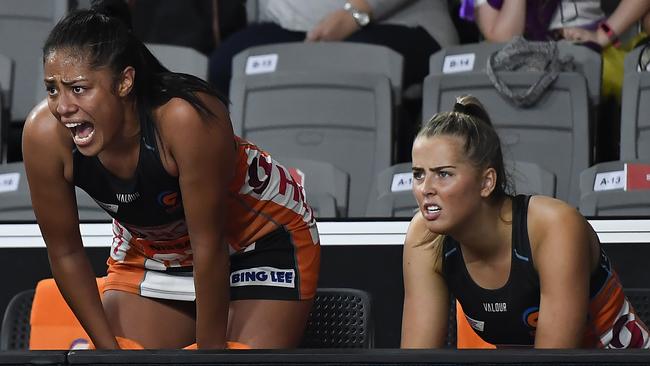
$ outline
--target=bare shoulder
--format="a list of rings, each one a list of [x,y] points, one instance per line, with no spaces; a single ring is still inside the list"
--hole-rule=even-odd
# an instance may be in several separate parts
[[[561,200],[545,196],[537,195],[530,198],[528,209],[529,222],[530,222],[542,225],[560,225],[561,227],[564,221],[568,225],[575,223],[577,221],[584,222],[584,217],[578,212],[576,208]]]
[[[33,136],[36,137],[41,135],[46,136],[56,132],[59,128],[59,124],[56,118],[52,114],[49,109],[46,100],[43,100],[31,110],[25,122],[23,134],[29,137]]]
[[[202,113],[188,101],[182,98],[176,97],[171,99],[166,103],[157,108],[154,112],[155,117],[159,124],[162,131],[167,127],[178,126],[174,128],[198,127],[196,125],[211,119],[226,120],[229,125],[230,122],[227,110],[224,104],[216,97],[202,93],[196,93],[197,98],[203,103],[210,113]]]
[[[31,158],[33,153],[39,155],[38,158],[45,158],[47,154],[63,154],[71,148],[72,144],[69,131],[53,116],[48,107],[46,100],[44,100],[34,107],[26,119],[23,131],[23,152],[26,159]]]
[[[441,253],[440,245],[442,245],[439,241],[439,235],[430,231],[426,226],[426,221],[418,211],[414,216],[409,225],[404,244],[404,259],[405,263],[422,263],[429,268],[433,268],[437,271],[440,270],[437,256]]]
[[[438,235],[430,232],[426,226],[426,221],[418,211],[412,219],[408,227],[405,240],[405,245],[413,246],[417,246],[422,243],[428,239],[434,240]]]
[[[557,239],[557,235],[576,238],[580,237],[587,238],[590,236],[591,230],[587,220],[572,206],[563,201],[554,198],[543,196],[532,196],[528,208],[528,226],[531,243],[536,242],[542,242],[548,237],[552,236]]]

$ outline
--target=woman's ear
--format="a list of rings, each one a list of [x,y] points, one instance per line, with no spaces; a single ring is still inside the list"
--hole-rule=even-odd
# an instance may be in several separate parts
[[[497,174],[494,168],[491,167],[486,169],[483,173],[482,177],[481,192],[481,197],[485,198],[489,197],[496,187],[497,181]]]
[[[135,82],[135,69],[131,66],[127,66],[122,72],[120,76],[120,81],[118,87],[118,95],[121,97],[126,97],[130,93],[134,86]]]

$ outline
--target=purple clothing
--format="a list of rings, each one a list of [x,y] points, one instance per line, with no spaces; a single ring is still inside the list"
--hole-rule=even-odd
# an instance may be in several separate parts
[[[556,39],[549,30],[549,26],[553,16],[561,0],[526,0],[526,15],[525,28],[523,36],[528,40],[537,41]],[[474,0],[462,0],[459,16],[464,19],[474,21]],[[487,0],[487,2],[493,9],[501,9],[504,0]]]

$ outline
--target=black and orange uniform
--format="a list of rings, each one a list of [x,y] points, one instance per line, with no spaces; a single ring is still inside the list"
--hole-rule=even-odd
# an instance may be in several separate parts
[[[459,243],[449,236],[445,238],[443,246],[443,274],[450,291],[460,304],[467,321],[475,333],[484,341],[497,346],[533,346],[535,341],[535,333],[540,304],[540,284],[538,275],[534,267],[527,227],[527,215],[530,196],[520,195],[513,198],[513,209],[511,263],[509,277],[505,285],[497,289],[484,289],[473,281],[466,267]],[[615,348],[650,348],[650,342],[647,329],[623,293],[623,288],[606,255],[601,249],[600,262],[590,278],[590,301],[587,330],[583,342],[584,347]],[[557,331],[562,332],[562,326],[558,324]]]
[[[303,187],[293,178],[288,170],[254,145],[237,137],[234,142],[237,150],[236,170],[228,192],[224,241],[230,248],[230,273],[231,299],[309,299],[315,295],[320,263],[319,235],[312,210],[306,201]],[[88,193],[113,219],[114,236],[108,261],[108,274],[103,290],[120,290],[151,297],[191,301],[195,299],[192,271],[193,258],[178,178],[169,175],[163,167],[155,141],[154,132],[143,130],[137,168],[133,177],[127,180],[120,179],[109,172],[96,157],[86,157],[74,149],[74,184]]]

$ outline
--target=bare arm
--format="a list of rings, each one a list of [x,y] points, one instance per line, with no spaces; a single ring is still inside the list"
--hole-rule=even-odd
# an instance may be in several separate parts
[[[625,32],[636,22],[642,19],[650,10],[650,0],[621,0],[615,10],[606,21],[613,32],[618,36]],[[611,40],[607,34],[601,29],[594,31],[573,27],[562,29],[564,38],[571,41],[583,42],[588,41],[598,43],[601,47],[605,47],[611,44]]]
[[[533,251],[533,260],[539,275],[541,290],[540,309],[535,340],[535,348],[579,348],[582,343],[587,322],[589,298],[590,258],[590,236],[586,221],[575,209],[559,201],[543,197],[536,197],[529,208],[531,243],[535,243]]]
[[[68,133],[50,113],[45,103],[40,103],[26,120],[23,136],[23,155],[35,214],[46,244],[52,273],[63,296],[98,349],[114,349],[118,348],[102,306],[94,274],[82,244],[74,188],[71,183],[71,147],[64,143],[71,138],[62,134]],[[66,179],[65,169],[69,169],[69,179]]]
[[[448,328],[449,295],[444,279],[440,273],[438,251],[427,244],[420,243],[428,231],[422,221],[419,212],[411,222],[405,241],[403,259],[404,288],[405,292],[402,325],[401,348],[439,348],[444,346]]]
[[[178,169],[180,186],[193,254],[197,313],[197,321],[196,340],[199,348],[225,348],[229,299],[229,255],[223,232],[227,189],[234,170],[235,153],[234,138],[228,115],[221,103],[207,97],[202,99],[207,102],[217,117],[203,117],[186,101],[179,99],[173,99],[161,108],[161,132]]]
[[[476,17],[478,26],[485,39],[492,42],[506,42],[515,36],[519,35],[523,35],[525,29],[526,13],[526,0],[504,0],[501,9],[495,9],[486,2],[476,8]]]

